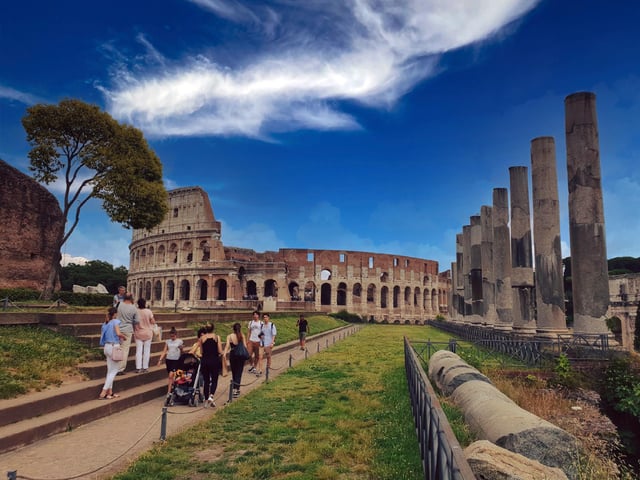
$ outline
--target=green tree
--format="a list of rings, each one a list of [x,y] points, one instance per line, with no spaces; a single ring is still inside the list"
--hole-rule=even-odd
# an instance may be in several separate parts
[[[71,291],[73,285],[92,286],[100,283],[104,285],[110,293],[116,294],[118,286],[122,285],[126,285],[128,270],[123,266],[115,268],[108,262],[97,260],[87,262],[85,265],[71,264],[61,268],[60,277],[61,289]]]
[[[60,176],[64,181],[65,189],[62,208],[65,226],[63,235],[59,242],[58,253],[67,241],[79,223],[81,208],[92,198],[102,201],[102,206],[112,221],[122,224],[126,228],[151,228],[162,222],[167,210],[167,194],[162,181],[162,164],[137,128],[119,123],[98,107],[75,99],[64,99],[57,105],[38,104],[28,108],[22,123],[32,148],[29,153],[30,167],[35,179],[46,184],[54,183]],[[55,288],[60,269],[58,255],[52,262],[51,272],[42,295],[49,299]]]

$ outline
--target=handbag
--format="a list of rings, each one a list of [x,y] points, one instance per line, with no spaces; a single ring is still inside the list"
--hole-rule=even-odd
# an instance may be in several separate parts
[[[249,353],[246,347],[243,342],[239,342],[238,345],[235,346],[232,351],[233,356],[244,361],[248,360],[250,357]]]
[[[124,357],[124,353],[122,347],[118,344],[117,344],[113,346],[112,353],[112,360],[117,361],[122,361]]]
[[[156,342],[161,340],[162,336],[162,327],[156,324],[152,325],[153,336],[152,341]]]

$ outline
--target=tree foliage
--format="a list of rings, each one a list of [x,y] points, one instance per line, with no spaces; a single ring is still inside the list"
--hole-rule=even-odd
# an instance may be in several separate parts
[[[100,200],[105,211],[112,221],[122,224],[125,228],[151,228],[162,222],[167,210],[167,194],[162,181],[162,164],[137,128],[119,123],[98,107],[73,99],[66,99],[55,105],[38,104],[30,107],[22,121],[31,149],[29,153],[30,167],[35,179],[46,184],[51,184],[59,179],[63,180],[64,192],[62,209],[65,225],[64,234],[59,246],[64,245],[78,224],[82,207],[92,198]],[[46,290],[53,291],[57,274],[57,266]]]
[[[123,266],[115,268],[108,262],[97,260],[87,262],[85,265],[72,264],[62,267],[60,275],[61,290],[71,291],[73,285],[88,286],[94,286],[100,283],[104,285],[110,293],[115,294],[120,285],[126,285],[128,270]]]

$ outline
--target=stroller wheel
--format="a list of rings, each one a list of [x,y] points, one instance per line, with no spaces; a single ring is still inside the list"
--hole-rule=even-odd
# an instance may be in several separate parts
[[[189,405],[193,407],[197,407],[199,404],[199,396],[196,394],[192,396],[189,401]]]

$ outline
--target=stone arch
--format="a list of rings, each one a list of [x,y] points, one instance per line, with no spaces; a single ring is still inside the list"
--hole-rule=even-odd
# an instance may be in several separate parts
[[[207,300],[208,298],[208,282],[204,279],[200,279],[197,281],[196,288],[196,294],[198,299],[201,300]]]
[[[159,280],[155,282],[154,287],[154,300],[159,302],[162,298],[162,284]]]
[[[380,304],[381,308],[388,308],[388,300],[389,290],[387,286],[383,286],[381,289],[380,296]]]
[[[393,289],[393,300],[392,298],[393,304],[393,308],[398,308],[400,305],[400,287],[396,285]]]
[[[430,279],[429,275],[425,275],[423,278],[423,286],[427,286],[430,281]]]
[[[304,293],[304,300],[306,301],[310,301],[315,302],[315,297],[316,287],[314,282],[310,281],[309,281],[305,284]]]
[[[327,283],[323,283],[321,286],[321,305],[331,305],[331,284]]]
[[[423,303],[422,307],[426,312],[430,312],[431,311],[430,306],[430,294],[428,289],[423,290]]]
[[[140,268],[140,251],[138,248],[135,252],[135,261],[136,267]]]
[[[389,279],[389,275],[388,272],[382,272],[380,276],[380,282],[387,283]]]
[[[369,304],[375,304],[376,302],[376,286],[372,283],[368,285],[367,290],[367,294],[366,303]]]
[[[258,298],[257,293],[257,285],[255,281],[251,280],[248,280],[246,284],[246,295],[248,299],[253,300],[251,299],[256,299]]]
[[[342,306],[346,306],[347,302],[347,287],[346,283],[342,282],[341,281],[338,285],[337,290],[337,297],[336,301],[337,305]]]
[[[331,280],[332,276],[332,274],[331,270],[324,268],[323,270],[322,268],[320,275],[320,279],[324,281],[329,280]]]
[[[151,281],[147,281],[145,284],[144,297],[147,301],[151,300],[151,292],[152,290],[151,285]]]
[[[157,259],[158,263],[165,263],[166,258],[165,257],[166,250],[164,245],[160,245],[158,248],[157,253]]]
[[[190,299],[190,283],[187,279],[183,279],[180,283],[179,299],[185,301],[191,300]]]
[[[177,263],[178,261],[178,248],[176,243],[172,243],[169,248],[169,261],[172,263]]]
[[[143,298],[144,294],[144,285],[142,279],[140,282],[139,280],[137,295],[135,291],[134,294],[134,299],[137,298]]]
[[[173,301],[175,298],[175,285],[173,280],[169,280],[167,283],[166,292],[167,300]]]
[[[439,310],[438,305],[438,294],[436,289],[434,287],[431,292],[431,311],[434,313],[438,313]]]
[[[228,285],[226,280],[222,279],[218,279],[214,285],[214,295],[216,300],[226,301],[228,297]]]
[[[199,247],[200,251],[202,252],[201,261],[209,261],[210,259],[210,247],[209,243],[205,240],[204,240],[200,242]]]
[[[419,301],[420,297],[420,291],[419,287],[415,287],[414,291],[413,306],[415,307],[419,307],[420,303]]]
[[[277,282],[273,279],[267,279],[264,283],[264,297],[272,297],[276,298],[277,296],[277,289],[278,291]]]
[[[411,305],[411,288],[407,286],[404,290],[404,304],[407,305]]]
[[[191,263],[193,260],[193,246],[191,242],[188,241],[183,244],[183,248],[184,262],[187,263]]]
[[[352,302],[355,304],[361,304],[362,302],[362,286],[360,283],[356,283],[353,285],[352,292]]]
[[[155,250],[153,246],[151,246],[149,247],[148,256],[148,263],[151,265],[153,265],[155,260]]]
[[[298,283],[294,282],[290,282],[288,286],[288,290],[291,301],[297,301],[301,300]]]

